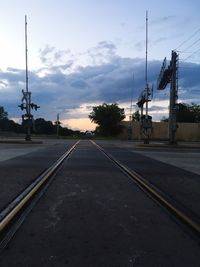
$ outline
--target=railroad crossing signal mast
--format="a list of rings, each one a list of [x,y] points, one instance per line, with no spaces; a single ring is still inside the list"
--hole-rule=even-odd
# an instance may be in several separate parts
[[[152,129],[152,117],[148,115],[148,102],[152,101],[149,99],[150,95],[151,95],[148,83],[148,64],[147,66],[148,60],[147,62],[148,56],[148,13],[146,10],[146,56],[145,75],[145,84],[146,82],[145,88],[140,95],[137,104],[138,106],[141,110],[140,118],[141,124],[141,131],[144,136],[144,144],[149,144],[149,140]],[[145,105],[145,115],[143,114],[144,110],[144,103]]]
[[[27,141],[31,141],[31,128],[33,125],[33,116],[31,113],[31,109],[35,109],[36,110],[40,107],[35,104],[31,102],[31,93],[28,89],[28,60],[27,37],[27,18],[25,15],[25,51],[26,69],[26,77],[25,90],[22,89],[22,92],[23,96],[21,100],[22,104],[17,106],[21,108],[21,110],[26,110],[26,113],[22,115],[22,121],[26,129],[26,135],[25,140]]]
[[[59,112],[57,115],[57,119],[55,123],[56,125],[56,135],[58,139],[59,137],[59,130],[61,122],[60,123],[59,116]]]
[[[175,144],[176,142],[176,133],[177,129],[176,116],[177,105],[178,95],[178,54],[174,51],[172,51],[170,64],[166,69],[166,58],[164,59],[158,79],[158,84],[157,89],[160,90],[164,90],[169,83],[170,83],[170,95],[169,114],[169,140],[170,144]]]

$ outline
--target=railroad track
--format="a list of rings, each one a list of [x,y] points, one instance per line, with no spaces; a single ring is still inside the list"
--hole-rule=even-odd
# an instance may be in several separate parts
[[[48,169],[42,174],[30,185],[15,199],[4,209],[0,213],[0,251],[5,247],[14,235],[29,213],[46,190],[63,162],[75,149],[79,142],[79,141],[75,144]],[[173,202],[163,196],[162,192],[161,192],[142,177],[133,171],[129,169],[124,165],[107,152],[100,146],[93,141],[90,142],[98,149],[110,160],[127,176],[136,182],[138,186],[155,200],[161,205],[165,207],[171,213],[175,216],[177,220],[188,227],[196,236],[200,237],[200,225],[194,220],[181,210],[176,207]]]
[[[93,141],[91,141],[106,157],[110,160],[125,174],[130,178],[144,191],[149,195],[150,195],[153,200],[156,200],[157,203],[164,207],[179,221],[191,230],[195,235],[196,236],[200,237],[200,226],[198,222],[197,222],[187,214],[187,211],[182,211],[179,207],[178,208],[176,203],[165,194],[162,192],[143,177],[137,173],[130,169],[115,158],[109,153],[105,150],[99,145]]]
[[[44,194],[59,168],[61,166],[65,159],[69,157],[80,141],[78,141],[51,166],[31,183],[29,186],[0,212],[0,253],[4,249],[14,235],[17,231],[29,213],[33,208],[42,195]]]

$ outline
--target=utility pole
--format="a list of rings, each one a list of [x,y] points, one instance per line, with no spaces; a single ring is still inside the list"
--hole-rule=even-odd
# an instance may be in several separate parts
[[[177,128],[176,119],[177,101],[178,97],[178,83],[177,85],[178,77],[178,56],[176,52],[174,51],[172,51],[171,60],[171,67],[172,73],[170,87],[170,97],[169,116],[169,140],[170,144],[175,144],[176,142],[176,132]]]
[[[27,18],[25,15],[25,55],[26,73],[25,86],[25,90],[22,89],[22,92],[23,96],[21,100],[22,101],[21,105],[18,105],[21,109],[26,111],[26,113],[22,115],[22,121],[25,126],[26,130],[26,134],[25,139],[27,141],[31,141],[31,128],[33,125],[33,116],[31,113],[31,109],[33,109],[33,107],[36,111],[40,107],[33,103],[31,103],[31,92],[29,91],[28,84],[28,57],[27,38]]]
[[[131,99],[130,108],[129,123],[128,135],[128,139],[131,140],[132,138],[132,128],[133,116],[132,112],[133,114],[133,89],[131,86]],[[134,72],[133,74],[133,86],[134,84]]]
[[[170,84],[170,94],[169,115],[169,126],[168,130],[169,134],[169,143],[171,144],[175,144],[176,142],[176,133],[177,129],[176,116],[177,107],[178,93],[178,54],[174,51],[172,51],[170,64],[167,69],[166,66],[166,58],[164,59],[158,79],[158,90],[162,90],[166,88],[167,84],[171,83]]]

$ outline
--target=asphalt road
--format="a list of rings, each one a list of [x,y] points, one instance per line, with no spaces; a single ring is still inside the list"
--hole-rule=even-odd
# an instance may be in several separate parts
[[[191,215],[200,223],[200,204],[199,206],[200,198],[200,177],[197,173],[200,168],[199,162],[200,156],[200,149],[173,149],[165,148],[157,149],[153,148],[147,149],[131,146],[125,147],[116,142],[115,143],[102,141],[96,142],[101,145],[104,149],[129,168],[139,174],[160,190],[166,195],[176,201],[178,206],[183,210],[187,209]]]
[[[54,162],[76,142],[73,140],[47,140],[40,144],[6,144],[0,143],[0,206],[0,210],[9,202],[15,197],[27,186],[42,172],[46,169]]]
[[[200,247],[198,243],[162,208],[146,195],[126,176],[93,145],[88,141],[82,141],[64,164],[46,193],[31,213],[8,247],[0,257],[0,267],[15,266],[27,266],[31,267],[42,266],[98,267],[161,266],[184,266],[199,266]],[[122,158],[126,158],[126,153],[132,152],[125,150]],[[140,169],[139,159],[133,153],[132,157],[137,159]],[[120,152],[115,147],[112,151],[116,153]],[[155,166],[159,161],[153,160]],[[132,160],[127,156],[127,162]],[[149,174],[156,169],[152,168]]]

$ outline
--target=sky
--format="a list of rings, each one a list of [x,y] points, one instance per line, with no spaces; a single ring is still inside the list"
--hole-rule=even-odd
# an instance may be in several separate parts
[[[3,106],[8,113],[10,118],[20,123],[22,112],[18,106],[21,102],[22,95],[21,90],[25,88],[25,55],[24,26],[25,15],[27,15],[28,29],[28,53],[29,89],[32,94],[32,101],[40,106],[39,110],[33,112],[34,118],[42,117],[55,122],[58,112],[63,126],[84,131],[94,129],[95,125],[90,122],[88,116],[94,106],[104,103],[118,103],[120,107],[125,109],[126,119],[128,121],[130,113],[137,110],[136,102],[140,94],[145,89],[145,36],[146,10],[148,10],[148,81],[150,88],[154,88],[153,98],[149,105],[149,113],[156,122],[164,116],[168,117],[169,93],[169,86],[163,91],[157,91],[157,80],[163,60],[166,56],[169,65],[172,50],[176,50],[179,56],[178,102],[190,103],[194,102],[200,104],[200,21],[199,17],[200,1],[196,0],[159,1],[153,0],[149,1],[121,0],[31,0],[27,1],[19,0],[0,1],[0,106]]]

